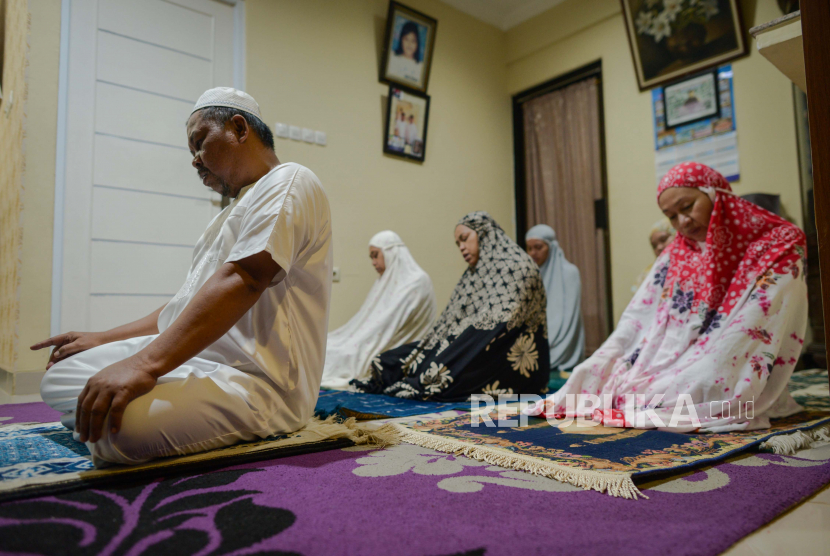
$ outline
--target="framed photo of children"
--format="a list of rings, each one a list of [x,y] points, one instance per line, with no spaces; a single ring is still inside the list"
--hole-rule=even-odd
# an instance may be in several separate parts
[[[714,66],[747,54],[748,48],[744,36],[738,0],[621,0],[625,23],[639,87],[641,91]]]
[[[426,93],[433,55],[433,50],[438,20],[391,0],[389,7],[383,56],[379,80],[392,84],[396,84]]]
[[[419,161],[424,161],[430,100],[429,96],[409,91],[390,85],[388,99],[386,126],[383,151],[388,154]]]

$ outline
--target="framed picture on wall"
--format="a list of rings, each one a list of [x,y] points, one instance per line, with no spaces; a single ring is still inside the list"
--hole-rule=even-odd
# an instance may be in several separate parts
[[[401,4],[391,1],[389,7],[380,76],[381,81],[406,87],[421,92],[426,92],[430,73],[437,24],[437,20]]]
[[[640,90],[644,90],[747,54],[748,49],[743,30],[738,0],[621,0],[624,18]]]
[[[680,125],[719,116],[720,108],[716,71],[711,71],[664,87],[663,92],[665,111],[666,128],[671,129]]]
[[[424,161],[425,155],[430,97],[413,91],[408,91],[391,85],[389,89],[383,152],[388,154],[419,161]]]

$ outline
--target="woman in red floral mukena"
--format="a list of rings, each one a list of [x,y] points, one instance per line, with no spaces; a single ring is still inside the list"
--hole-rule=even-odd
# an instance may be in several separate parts
[[[800,353],[807,322],[807,290],[804,277],[805,235],[797,226],[733,194],[723,175],[702,164],[692,162],[677,165],[659,182],[657,203],[679,233],[656,261],[648,277],[625,310],[615,331],[597,352],[577,367],[564,387],[526,412],[551,416],[587,416],[605,425],[707,432],[769,428],[769,418],[788,416],[800,410],[786,388]]]

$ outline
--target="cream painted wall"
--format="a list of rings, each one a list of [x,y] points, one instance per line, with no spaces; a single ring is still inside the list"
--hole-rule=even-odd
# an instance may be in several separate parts
[[[631,285],[641,270],[654,260],[647,239],[648,229],[661,215],[655,203],[655,179],[650,92],[639,93],[618,0],[570,0],[507,32],[507,79],[509,93],[514,94],[595,61],[602,60],[610,234],[612,292],[615,322],[619,317],[632,296]],[[760,192],[780,194],[786,212],[800,225],[802,220],[792,88],[791,83],[757,52],[752,41],[749,56],[733,62],[735,99],[741,179],[734,187],[738,194]],[[762,23],[781,15],[774,0],[742,1],[746,28]]]
[[[23,248],[26,256],[21,259],[20,305],[19,335],[20,341],[16,371],[43,371],[48,358],[47,350],[32,352],[27,346],[50,336],[52,257],[58,82],[60,43],[61,0],[29,0],[29,7],[31,22],[29,41],[28,97],[26,107],[26,167],[23,192],[22,228]]]
[[[429,94],[433,95],[426,162],[417,164],[382,155],[382,101],[387,89],[377,82],[378,57],[388,3],[384,0],[344,2],[247,0],[248,89],[259,101],[268,124],[281,121],[328,132],[327,148],[277,139],[277,150],[282,160],[303,163],[318,173],[331,197],[336,238],[335,264],[340,267],[344,279],[334,287],[331,326],[341,325],[356,311],[375,279],[365,246],[373,233],[388,228],[398,231],[434,281],[440,304],[445,304],[464,266],[452,242],[455,221],[470,210],[487,209],[513,234],[512,147],[509,97],[505,88],[504,33],[434,0],[410,1],[410,5],[440,19]],[[4,288],[2,303],[9,315],[2,334],[9,340],[2,367],[11,374],[0,376],[0,386],[10,393],[26,395],[37,391],[36,374],[46,366],[47,352],[30,352],[27,346],[49,335],[55,149],[61,0],[8,0],[29,14],[28,52],[19,52],[20,67],[27,65],[25,81],[16,92],[21,121],[25,118],[25,139],[17,135],[12,151],[25,158],[26,171],[9,203],[5,225],[17,230],[9,260],[19,253],[9,288]],[[14,374],[26,371],[27,378],[15,380]],[[2,185],[11,194],[11,182]]]
[[[25,114],[27,45],[28,17],[25,0],[1,0],[0,5],[7,28],[4,34],[4,61],[2,69],[2,86],[4,98],[0,102],[0,369],[13,370],[15,363],[18,341],[19,298],[21,244],[21,233],[20,216],[24,165],[23,144]],[[4,376],[0,386],[7,382]]]
[[[378,60],[388,4],[387,0],[353,0],[348,2],[315,0],[246,0],[247,89],[259,102],[265,121],[272,126],[277,121],[327,132],[328,145],[324,147],[276,138],[276,150],[281,161],[295,161],[311,168],[320,178],[329,195],[333,214],[335,265],[341,269],[342,281],[334,284],[329,328],[339,327],[356,312],[376,277],[368,259],[368,241],[375,232],[389,228],[399,233],[419,263],[432,276],[440,311],[465,267],[452,239],[455,222],[468,211],[487,209],[511,236],[514,232],[512,127],[504,54],[505,38],[502,32],[435,0],[410,0],[405,3],[439,20],[429,91],[431,102],[425,163],[418,164],[382,154],[384,103],[388,88],[378,82]]]
[[[36,392],[39,375],[45,367],[49,355],[44,352],[31,352],[27,346],[50,335],[51,268],[56,124],[61,0],[11,0],[6,3],[10,10],[22,9],[28,26],[17,20],[6,22],[22,32],[24,48],[7,51],[6,68],[25,67],[21,80],[11,79],[3,83],[6,96],[13,88],[15,99],[12,109],[22,121],[23,136],[14,135],[14,144],[8,148],[23,159],[22,174],[17,182],[3,180],[4,197],[16,190],[17,201],[14,214],[4,212],[3,232],[13,231],[17,244],[16,276],[12,288],[3,287],[1,306],[15,308],[11,313],[11,326],[3,325],[3,367],[2,387],[10,394],[28,394]],[[3,259],[5,280],[9,262],[5,253]],[[9,336],[13,339],[11,352],[5,353]],[[6,40],[17,35],[8,31]]]
[[[443,306],[464,267],[450,237],[456,220],[470,210],[486,209],[513,235],[513,167],[510,95],[599,59],[603,61],[614,311],[617,318],[629,300],[631,281],[651,259],[645,233],[659,214],[654,202],[653,153],[649,94],[638,92],[617,0],[570,0],[505,33],[463,14],[436,0],[409,0],[408,4],[439,19],[435,59],[430,86],[432,102],[426,162],[420,165],[381,154],[384,86],[377,82],[377,67],[387,7],[387,0],[247,0],[247,89],[258,99],[268,125],[278,121],[328,132],[326,148],[277,138],[280,159],[305,164],[319,175],[331,197],[335,232],[335,262],[344,277],[334,288],[330,327],[344,323],[359,307],[374,280],[365,245],[375,232],[388,228],[398,231],[435,282],[439,306]],[[6,0],[6,4],[28,6],[30,21],[26,75],[25,134],[10,153],[24,154],[26,169],[19,192],[19,206],[4,204],[3,235],[10,224],[20,232],[17,272],[2,289],[0,304],[12,317],[2,324],[3,341],[14,333],[14,353],[0,364],[6,371],[35,371],[45,366],[45,352],[30,353],[26,346],[49,334],[50,295],[60,0]],[[754,51],[748,58],[734,62],[736,106],[743,180],[736,187],[738,191],[781,193],[784,207],[799,224],[801,217],[791,84]],[[774,0],[744,1],[747,27],[778,16]],[[36,391],[35,372],[18,383]],[[3,195],[13,191],[4,177]]]

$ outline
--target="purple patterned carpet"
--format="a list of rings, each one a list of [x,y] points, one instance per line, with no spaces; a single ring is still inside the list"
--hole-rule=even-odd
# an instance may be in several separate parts
[[[483,550],[487,554],[640,554],[644,553],[717,554],[830,481],[830,451],[823,452],[824,461],[764,455],[753,456],[644,490],[650,500],[624,500],[512,471],[508,471],[406,444],[383,451],[338,450],[234,467],[200,476],[166,480],[127,487],[85,491],[0,505],[0,550],[4,553],[67,554],[273,554],[289,552],[305,554],[453,554]]]
[[[445,555],[462,553],[483,554],[717,554],[830,482],[830,446],[793,456],[751,455],[666,482],[639,485],[649,500],[630,501],[580,489],[560,483],[407,444],[380,451],[350,448],[231,467],[211,473],[114,488],[89,490],[0,504],[0,552],[36,554],[384,554]],[[0,415],[10,416],[6,405]]]
[[[0,405],[0,425],[31,422],[56,422],[60,420],[61,413],[52,409],[43,402],[12,404]]]

